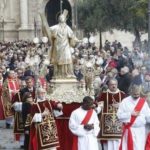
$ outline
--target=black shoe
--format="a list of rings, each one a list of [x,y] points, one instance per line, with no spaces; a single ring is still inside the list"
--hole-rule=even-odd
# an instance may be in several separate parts
[[[6,129],[10,129],[10,127],[11,125],[7,123],[6,124]]]
[[[26,146],[22,145],[21,144],[20,149],[25,149],[25,147]]]

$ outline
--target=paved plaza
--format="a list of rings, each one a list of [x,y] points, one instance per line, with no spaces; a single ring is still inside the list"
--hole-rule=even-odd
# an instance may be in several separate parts
[[[5,121],[0,121],[0,150],[20,150],[19,145],[19,143],[14,141],[14,138],[13,129],[6,129],[5,126]]]
[[[21,150],[19,147],[19,143],[14,141],[14,138],[13,129],[6,129],[5,126],[5,121],[0,121],[0,150]],[[101,150],[101,149],[102,148],[98,149]]]

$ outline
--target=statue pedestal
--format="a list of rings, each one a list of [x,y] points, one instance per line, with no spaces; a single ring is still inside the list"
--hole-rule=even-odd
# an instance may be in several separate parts
[[[70,103],[75,102],[80,103],[84,100],[83,99],[87,94],[87,93],[84,88],[79,88],[79,84],[77,80],[75,79],[53,79],[51,82],[51,92],[49,96],[50,99],[53,100],[57,100],[61,102]]]

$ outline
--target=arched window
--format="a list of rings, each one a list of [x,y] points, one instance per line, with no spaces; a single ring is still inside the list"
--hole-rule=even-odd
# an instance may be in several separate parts
[[[58,17],[60,14],[60,0],[50,0],[47,4],[45,8],[45,12],[48,22],[49,26],[52,26],[58,23]],[[68,0],[61,0],[63,1],[62,6],[62,10],[67,9],[68,11],[68,16],[67,23],[71,28],[72,26],[72,12],[70,2],[69,4]]]

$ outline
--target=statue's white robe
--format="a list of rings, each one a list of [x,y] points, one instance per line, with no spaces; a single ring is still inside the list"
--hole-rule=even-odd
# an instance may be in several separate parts
[[[52,35],[52,36],[55,40],[54,47],[55,51],[55,55],[51,56],[56,58],[53,59],[57,59],[56,60],[59,65],[67,64],[71,64],[72,62],[71,45],[70,41],[75,39],[75,37],[72,30],[71,29],[67,24],[63,24],[59,23],[60,24],[55,25],[50,28]]]
[[[98,145],[98,143],[97,136],[100,130],[99,125],[99,121],[97,115],[95,111],[93,111],[93,113],[88,123],[89,124],[94,124],[94,129],[90,131],[85,130],[83,125],[81,125],[81,123],[85,117],[87,113],[87,111],[83,110],[81,107],[72,112],[69,122],[69,128],[74,135],[78,136],[78,150],[99,150]]]
[[[131,128],[132,135],[133,141],[134,150],[144,150],[145,146],[146,138],[146,124],[150,122],[150,109],[146,101],[142,108],[140,112],[140,114],[136,119]],[[121,102],[121,103],[118,110],[117,115],[120,121],[124,123],[129,123],[131,118],[131,114],[136,106],[140,98],[139,98],[135,100],[130,96],[126,98]],[[127,150],[127,132],[126,132],[124,137],[123,138],[122,150]]]

